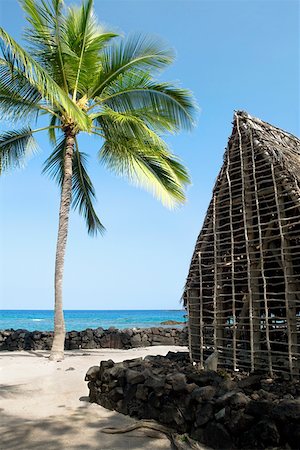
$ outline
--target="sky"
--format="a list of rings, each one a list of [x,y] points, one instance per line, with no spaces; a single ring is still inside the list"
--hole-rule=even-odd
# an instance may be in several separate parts
[[[173,152],[177,154],[188,168],[192,179],[192,185],[187,189],[187,203],[177,211],[167,210],[148,193],[128,184],[127,180],[116,177],[97,162],[96,154],[102,143],[90,137],[81,139],[81,149],[90,154],[89,172],[96,189],[97,197],[96,209],[107,230],[103,237],[94,238],[88,237],[83,219],[76,212],[72,213],[65,265],[64,309],[178,309],[194,246],[210,200],[213,185],[221,166],[223,155],[231,129],[234,110],[240,109],[299,136],[299,99],[299,1],[292,0],[95,0],[95,11],[100,21],[125,34],[136,31],[157,35],[175,49],[177,57],[175,63],[160,76],[161,80],[177,82],[193,91],[200,109],[195,130],[166,138]],[[40,152],[29,161],[25,169],[11,172],[0,179],[0,309],[52,309],[54,300],[54,265],[59,203],[59,191],[53,181],[41,174],[43,163],[52,149],[45,135],[38,140]],[[22,43],[22,30],[25,24],[23,12],[16,0],[0,0],[0,23],[17,41]]]

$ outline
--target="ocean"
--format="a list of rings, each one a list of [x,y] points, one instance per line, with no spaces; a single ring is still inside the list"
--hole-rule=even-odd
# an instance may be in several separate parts
[[[68,332],[73,330],[80,331],[89,328],[96,328],[101,327],[106,329],[112,326],[119,329],[132,328],[144,328],[161,326],[161,322],[172,320],[179,322],[184,322],[186,311],[184,310],[64,310],[66,329]],[[54,315],[52,310],[0,310],[0,329],[25,329],[29,331],[39,330],[40,331],[49,331],[53,330],[53,319]]]

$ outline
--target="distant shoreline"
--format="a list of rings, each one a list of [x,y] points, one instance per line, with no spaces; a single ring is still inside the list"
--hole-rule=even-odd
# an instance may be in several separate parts
[[[186,311],[182,310],[65,310],[64,314],[65,316],[66,330],[69,331],[75,330],[82,331],[88,328],[94,329],[100,327],[107,329],[112,326],[118,329],[159,327],[164,323],[180,323],[185,322]],[[34,331],[37,329],[41,331],[48,331],[53,329],[53,310],[1,310],[0,317],[0,329],[25,329],[29,331]]]

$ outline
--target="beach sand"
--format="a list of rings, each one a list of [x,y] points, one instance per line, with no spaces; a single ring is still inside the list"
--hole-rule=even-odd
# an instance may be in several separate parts
[[[170,351],[188,351],[183,347],[174,347],[159,346],[153,347],[125,350],[103,349],[66,351],[64,361],[57,363],[48,360],[49,352],[39,351],[0,352],[0,430],[1,434],[0,443],[0,448],[4,450],[97,450],[121,450],[125,449],[136,450],[140,449],[149,450],[171,449],[168,439],[163,436],[159,439],[147,436],[145,431],[138,430],[125,434],[110,435],[99,432],[102,427],[123,427],[135,422],[129,417],[88,402],[88,391],[87,384],[84,380],[86,372],[90,366],[99,365],[101,360],[111,359],[117,362],[128,359],[149,355],[163,355]]]

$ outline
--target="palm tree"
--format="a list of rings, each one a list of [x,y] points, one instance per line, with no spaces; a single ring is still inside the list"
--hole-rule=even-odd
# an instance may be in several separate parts
[[[62,0],[20,0],[29,24],[24,36],[28,44],[26,49],[22,47],[4,30],[0,28],[0,39],[3,56],[0,60],[0,111],[3,119],[22,123],[22,128],[3,132],[0,136],[0,171],[21,165],[36,146],[34,135],[38,132],[47,131],[53,150],[42,169],[59,183],[61,191],[55,273],[55,312],[54,339],[50,358],[57,361],[63,358],[65,331],[62,297],[62,286],[70,207],[77,209],[84,216],[89,234],[93,235],[104,232],[104,228],[94,209],[95,191],[86,169],[88,156],[79,149],[78,140],[79,132],[95,135],[102,139],[98,159],[111,170],[148,189],[166,206],[172,207],[185,202],[184,187],[190,181],[187,171],[170,151],[161,136],[167,132],[174,132],[193,126],[194,102],[189,91],[155,79],[156,73],[171,64],[174,58],[173,53],[160,42],[147,36],[133,35],[125,39],[99,25],[93,13],[93,0],[84,0],[80,7],[65,8]],[[47,126],[33,129],[29,126],[30,121],[49,119]]]

